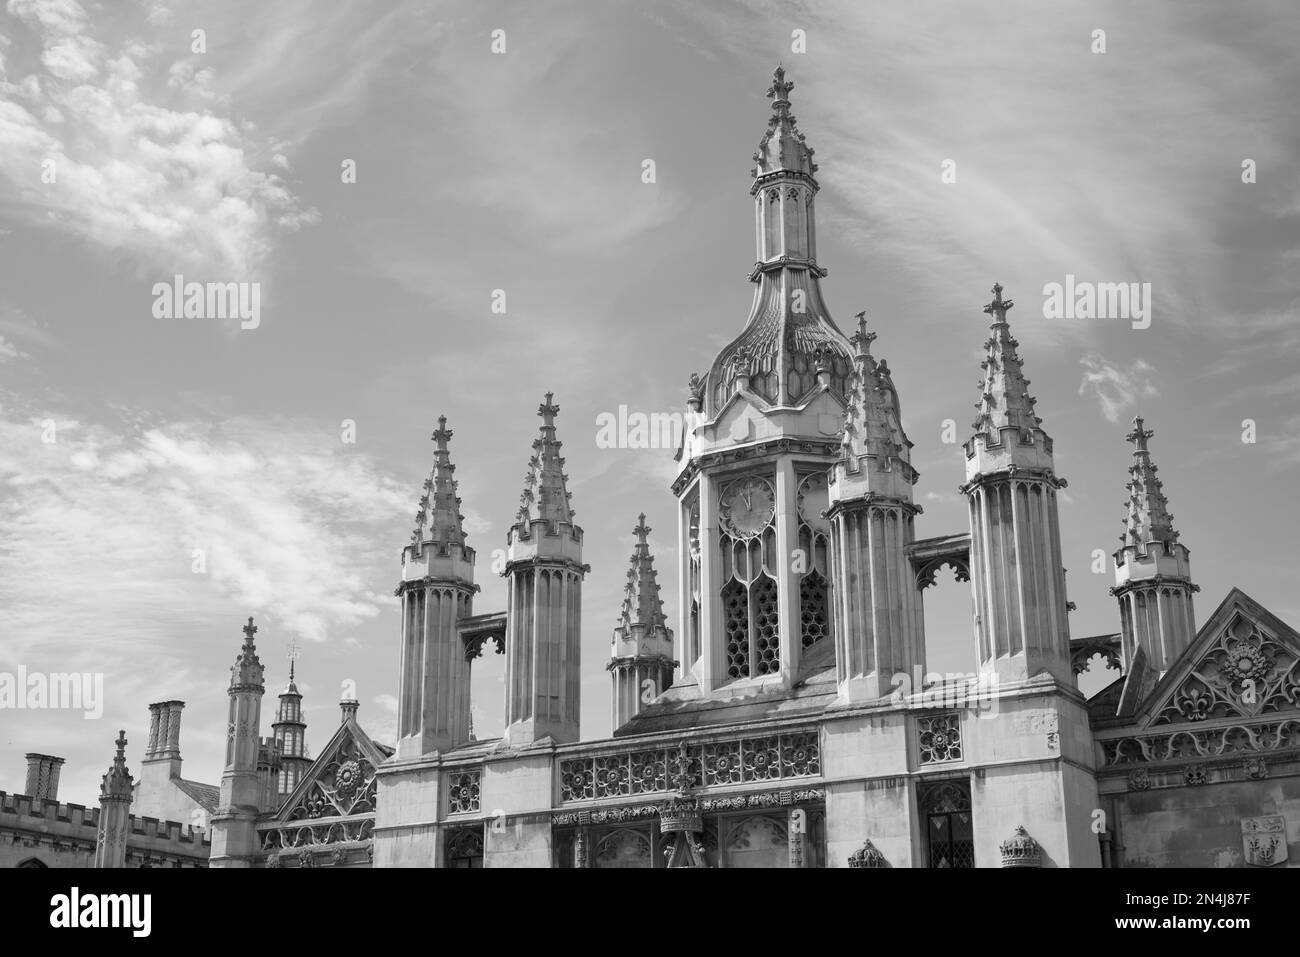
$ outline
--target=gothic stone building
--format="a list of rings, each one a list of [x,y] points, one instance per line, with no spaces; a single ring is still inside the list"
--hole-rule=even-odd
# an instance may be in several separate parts
[[[27,772],[24,794],[0,794],[0,867],[41,868],[206,867],[210,846],[203,814],[216,806],[217,788],[180,779],[180,715],[183,702],[171,701],[150,705],[152,735],[138,783],[126,768],[126,732],[119,732],[115,757],[102,781],[99,809],[58,801],[57,792],[64,758],[36,753],[27,754]]]
[[[463,532],[445,419],[438,420],[433,465],[401,568],[399,739],[391,757],[354,742],[355,755],[320,770],[323,807],[298,830],[259,816],[257,754],[261,669],[248,638],[231,686],[230,740],[213,837],[213,866],[321,864],[331,844],[351,854],[362,836],[375,866],[679,867],[1284,866],[1300,831],[1300,635],[1235,588],[1198,630],[1188,550],[1175,533],[1142,420],[1135,421],[1126,531],[1115,557],[1120,633],[1072,641],[1058,514],[1060,479],[1007,319],[1013,303],[993,286],[978,413],[964,446],[969,529],[918,538],[913,469],[896,386],[861,315],[850,338],[833,323],[821,293],[815,222],[816,163],[790,112],[790,84],[779,69],[769,92],[773,110],[751,171],[756,234],[753,308],[743,329],[688,386],[688,429],[677,455],[678,627],[668,628],[642,520],[609,663],[616,731],[609,740],[581,740],[579,710],[584,535],[570,506],[552,396],[546,395],[519,511],[508,535],[505,611],[474,609],[476,557]],[[973,674],[923,688],[896,679],[926,671],[921,591],[945,565],[971,584]],[[471,664],[489,645],[506,657],[505,733],[499,740],[472,740],[469,696]],[[1076,676],[1100,652],[1121,676],[1087,701]],[[318,850],[292,853],[290,839]]]

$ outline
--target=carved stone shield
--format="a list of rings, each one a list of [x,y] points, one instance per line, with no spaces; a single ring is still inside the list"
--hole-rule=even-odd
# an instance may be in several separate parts
[[[1285,820],[1281,815],[1242,818],[1241,824],[1244,856],[1247,864],[1258,866],[1270,866],[1284,863],[1288,857]]]

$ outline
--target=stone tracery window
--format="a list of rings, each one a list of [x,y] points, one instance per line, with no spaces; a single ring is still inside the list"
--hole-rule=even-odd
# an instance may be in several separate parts
[[[941,714],[918,717],[917,721],[919,764],[929,764],[960,760],[963,755],[962,746],[960,716],[956,711]]]
[[[482,828],[454,828],[448,831],[445,848],[445,866],[449,868],[483,868],[484,846]]]
[[[449,773],[448,778],[448,792],[449,814],[479,812],[480,802],[481,772],[474,769]]]

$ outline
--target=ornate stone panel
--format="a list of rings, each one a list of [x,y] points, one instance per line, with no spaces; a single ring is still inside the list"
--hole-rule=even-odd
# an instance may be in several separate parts
[[[1215,718],[1248,718],[1300,707],[1300,660],[1292,649],[1270,637],[1248,618],[1238,614],[1209,650],[1157,710],[1152,725],[1202,721]]]
[[[959,760],[963,757],[960,716],[958,712],[947,712],[940,714],[918,717],[916,721],[917,732],[918,760],[921,765],[940,763]]]
[[[562,760],[560,766],[560,798],[563,803],[658,793],[681,787],[708,787],[816,776],[821,773],[819,741],[816,730],[727,740],[712,743],[619,752]]]

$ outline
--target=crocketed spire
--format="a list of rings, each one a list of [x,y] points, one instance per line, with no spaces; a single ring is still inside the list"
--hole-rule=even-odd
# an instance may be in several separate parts
[[[779,170],[783,170],[801,173],[811,176],[818,168],[812,157],[815,151],[806,145],[804,135],[798,130],[795,117],[790,111],[789,93],[794,87],[794,82],[786,80],[784,68],[779,65],[773,76],[773,81],[766,94],[772,101],[773,112],[768,122],[768,128],[753,158],[757,165],[751,172],[756,177]]]
[[[461,500],[457,495],[457,483],[454,477],[455,466],[451,463],[448,448],[453,432],[446,428],[446,415],[438,418],[438,428],[430,436],[435,445],[434,461],[430,475],[426,480],[416,516],[416,525],[412,535],[412,542],[418,544],[422,542],[445,547],[451,545],[464,546],[466,537],[463,527],[464,516],[459,511]]]
[[[547,393],[537,412],[543,419],[539,437],[532,443],[533,452],[525,478],[516,525],[526,527],[532,522],[543,521],[550,527],[573,523],[574,513],[569,503],[571,497],[566,486],[568,476],[563,473],[564,461],[560,454],[561,444],[556,437],[555,420],[560,408],[552,403],[553,393]]]
[[[247,624],[243,629],[244,639],[240,652],[231,670],[232,676],[230,690],[254,690],[260,694],[264,689],[264,668],[257,655],[254,643],[254,636],[258,630],[254,623],[254,619],[249,616]]]
[[[125,749],[127,742],[124,730],[120,730],[116,743],[117,749],[113,764],[102,779],[100,800],[130,801],[132,796],[133,778],[126,766]]]
[[[1001,429],[1013,428],[1022,433],[1039,429],[1042,421],[1034,413],[1035,400],[1028,392],[1029,380],[1024,377],[1023,368],[1017,350],[1019,343],[1011,334],[1006,314],[1014,305],[1013,300],[1002,300],[1003,287],[996,282],[992,289],[995,299],[984,308],[984,312],[992,316],[991,334],[985,342],[986,356],[980,365],[985,371],[980,401],[976,404],[979,414],[973,425],[976,434],[983,434],[996,441]]]
[[[854,371],[848,388],[841,445],[841,458],[845,460],[860,460],[866,457],[872,458],[880,469],[892,468],[895,462],[901,463],[905,470],[910,470],[910,450],[912,444],[903,431],[897,395],[887,363],[875,359],[869,351],[877,333],[867,331],[865,313],[858,313],[857,331],[850,340],[854,348]]]
[[[1134,547],[1144,550],[1153,542],[1160,542],[1168,546],[1178,541],[1179,534],[1173,527],[1173,516],[1169,511],[1161,480],[1156,475],[1157,467],[1151,460],[1147,442],[1155,433],[1145,428],[1142,417],[1134,417],[1134,428],[1125,438],[1135,446],[1128,484],[1129,497],[1125,531],[1121,538],[1124,547]]]
[[[657,577],[647,539],[650,530],[645,523],[645,513],[640,513],[637,526],[633,530],[637,540],[627,574],[624,599],[619,620],[619,628],[630,633],[634,625],[642,625],[647,632],[663,626],[666,622]]]

